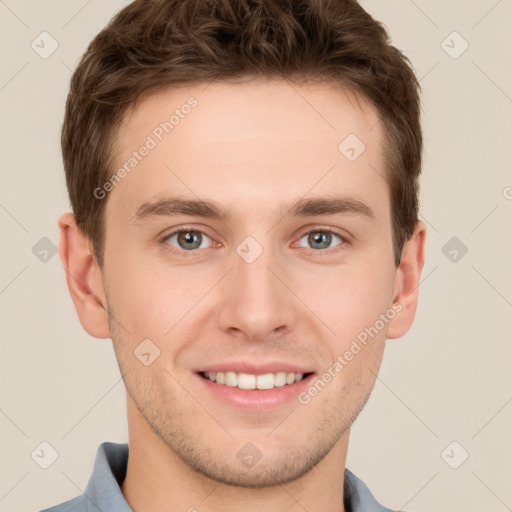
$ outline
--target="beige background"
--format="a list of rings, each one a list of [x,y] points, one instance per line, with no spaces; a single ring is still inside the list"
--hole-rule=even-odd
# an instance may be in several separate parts
[[[512,509],[512,335],[512,58],[512,1],[365,0],[362,5],[389,28],[395,45],[404,50],[412,61],[423,88],[423,120],[426,146],[422,190],[422,216],[429,226],[427,253],[416,324],[402,340],[389,341],[382,368],[370,401],[353,428],[347,466],[366,482],[379,501],[392,508],[418,512],[471,511],[501,512]],[[59,133],[70,76],[88,42],[123,4],[112,0],[32,1],[5,0],[0,3],[3,62],[0,78],[0,100],[2,111],[2,183],[0,199],[0,221],[2,229],[2,257],[0,284],[2,335],[0,406],[1,452],[0,511],[35,511],[78,495],[86,486],[98,445],[104,440],[127,441],[124,391],[110,341],[90,338],[81,328],[65,284],[64,272],[58,254],[42,263],[31,250],[43,236],[58,244],[57,216],[69,209],[59,147]],[[39,467],[30,455],[45,440],[59,452],[59,458],[47,470]],[[30,46],[43,30],[49,32],[60,46],[48,59],[42,59]],[[452,262],[441,250],[452,237],[457,237],[469,250],[459,261]],[[463,41],[455,35],[442,42],[456,30],[470,46],[456,59],[447,54],[461,50]],[[460,460],[465,449],[470,457],[457,469],[449,468]],[[453,441],[460,443],[443,458],[440,453]]]

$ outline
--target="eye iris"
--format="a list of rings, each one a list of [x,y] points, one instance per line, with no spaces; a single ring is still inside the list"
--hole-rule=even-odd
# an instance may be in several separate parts
[[[178,234],[178,242],[180,246],[184,249],[195,249],[201,246],[201,237],[200,233],[195,232],[191,231],[183,231]]]
[[[329,247],[331,242],[332,237],[330,233],[322,232],[314,232],[309,235],[308,239],[308,243],[309,243],[315,248],[319,248],[320,249]],[[318,245],[315,246],[315,244],[320,244]]]

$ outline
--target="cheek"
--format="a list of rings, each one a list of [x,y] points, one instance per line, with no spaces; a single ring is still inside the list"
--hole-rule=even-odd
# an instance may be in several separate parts
[[[385,312],[390,306],[390,299],[393,288],[393,274],[375,264],[359,265],[341,265],[337,267],[319,268],[313,273],[301,272],[296,279],[298,297],[304,297],[304,301],[315,315],[325,323],[335,334],[338,339],[346,340],[357,335],[359,331],[374,324],[380,314]]]
[[[333,360],[337,360],[341,365],[339,384],[345,388],[348,395],[356,397],[366,396],[374,385],[384,350],[387,329],[395,311],[390,311],[393,285],[393,272],[387,268],[383,268],[374,261],[373,263],[356,269],[341,276],[339,285],[343,289],[338,293],[337,300],[339,305],[335,317],[337,321],[333,330],[336,332],[336,341],[331,348]]]
[[[138,257],[135,252],[128,256],[127,250],[127,256],[111,264],[109,269],[108,290],[109,301],[118,319],[135,337],[160,340],[184,318],[194,305],[200,301],[215,282],[213,269],[185,267],[173,267],[163,261],[156,261],[146,257]]]

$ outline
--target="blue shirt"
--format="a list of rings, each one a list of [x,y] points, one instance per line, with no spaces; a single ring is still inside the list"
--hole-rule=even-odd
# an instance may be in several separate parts
[[[123,496],[120,487],[126,475],[128,456],[128,444],[121,444],[109,442],[104,442],[98,448],[93,471],[86,488],[84,494],[40,512],[133,512]],[[344,481],[344,503],[347,512],[393,512],[378,504],[366,485],[349,470],[345,468]]]

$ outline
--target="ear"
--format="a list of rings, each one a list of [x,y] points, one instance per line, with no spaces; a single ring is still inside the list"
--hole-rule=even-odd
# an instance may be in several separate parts
[[[386,337],[391,339],[403,336],[410,328],[413,322],[415,315],[417,306],[421,273],[424,265],[424,255],[426,235],[426,225],[419,220],[411,237],[404,245],[402,251],[402,256],[400,264],[396,271],[395,281],[393,295],[394,308],[398,313],[389,323]]]
[[[106,297],[103,284],[103,276],[92,251],[92,245],[88,238],[84,236],[77,224],[72,213],[66,213],[59,218],[60,235],[59,252],[66,274],[67,285],[82,327],[92,336],[98,338],[111,338],[110,334],[106,304]]]

